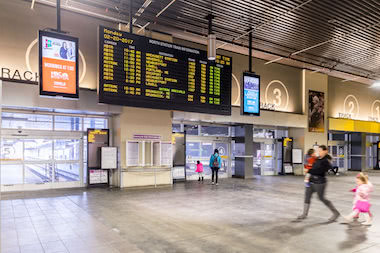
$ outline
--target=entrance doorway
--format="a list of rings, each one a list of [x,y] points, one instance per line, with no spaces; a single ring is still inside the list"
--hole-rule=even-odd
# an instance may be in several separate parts
[[[207,179],[211,178],[211,169],[209,166],[210,157],[213,153],[217,148],[222,159],[222,165],[219,171],[219,178],[226,178],[231,175],[230,166],[231,161],[230,156],[230,142],[229,138],[225,138],[201,137],[195,137],[189,136],[186,140],[186,180],[194,180],[198,179],[198,175],[195,171],[197,161],[199,161],[203,164],[204,170],[204,175]]]
[[[57,188],[80,187],[84,186],[83,175],[83,133],[79,132],[52,132],[48,134],[50,132],[33,131],[23,132],[21,135],[14,130],[3,130],[1,145],[1,191],[11,191],[34,190]]]
[[[253,144],[254,149],[253,156],[253,174],[256,175],[277,175],[276,160],[277,160],[276,155],[276,149],[275,140],[270,140],[266,139],[260,140],[262,141],[256,139],[254,143]]]

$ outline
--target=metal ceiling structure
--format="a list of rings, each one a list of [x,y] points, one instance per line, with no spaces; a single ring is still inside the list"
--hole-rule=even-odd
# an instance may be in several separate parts
[[[380,14],[380,0],[374,0],[209,0],[133,0],[134,24],[143,28],[160,30],[156,27],[166,27],[199,36],[207,36],[208,30],[208,21],[204,18],[211,13],[216,17],[213,21],[213,31],[216,35],[219,42],[218,47],[222,48],[232,44],[248,47],[248,33],[252,30],[254,50],[271,54],[271,58],[267,63],[286,63],[290,59],[315,66],[315,72],[338,71],[355,76],[375,80],[380,79]],[[111,17],[127,24],[129,20],[129,0],[62,0],[62,5],[67,8],[90,11],[104,17]],[[51,3],[56,0],[34,0],[28,2]]]

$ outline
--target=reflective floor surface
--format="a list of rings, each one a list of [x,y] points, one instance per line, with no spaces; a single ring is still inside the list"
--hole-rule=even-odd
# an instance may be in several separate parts
[[[48,191],[1,194],[1,253],[28,252],[36,253],[43,252],[105,252],[109,253],[116,252],[136,253],[141,252],[212,252],[224,253],[237,252],[284,253],[288,252],[313,253],[345,252],[380,253],[380,173],[374,173],[369,176],[376,188],[372,196],[372,208],[375,218],[372,227],[366,227],[357,222],[350,225],[343,225],[338,222],[330,224],[326,222],[331,213],[314,195],[309,218],[303,222],[295,222],[294,218],[301,212],[304,191],[303,178],[290,176],[263,177],[250,180],[232,179],[221,180],[220,186],[213,186],[208,182],[201,183],[197,182],[179,183],[170,188],[129,190],[87,189],[53,190]],[[343,214],[350,213],[352,205],[352,193],[348,191],[354,187],[354,173],[348,176],[330,177],[327,196]]]

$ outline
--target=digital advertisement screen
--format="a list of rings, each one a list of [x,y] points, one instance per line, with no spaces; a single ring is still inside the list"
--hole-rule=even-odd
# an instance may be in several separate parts
[[[110,28],[100,27],[99,32],[99,102],[103,103],[139,107],[186,111],[226,115],[231,115],[231,93],[232,61],[231,57],[218,55],[215,62],[208,61],[206,51],[200,50],[136,35]]]
[[[70,36],[46,31],[39,31],[39,57],[40,79],[40,95],[49,96],[55,96],[75,98],[79,98],[78,89],[78,39]]]
[[[243,114],[260,116],[260,76],[257,75],[252,73],[245,72],[244,74],[243,72],[243,81],[242,102],[242,106],[241,106]]]

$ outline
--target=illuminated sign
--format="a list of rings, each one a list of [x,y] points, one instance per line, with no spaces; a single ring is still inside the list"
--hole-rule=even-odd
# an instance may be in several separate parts
[[[260,116],[260,76],[257,75],[252,73],[246,72],[244,72],[243,75],[242,104],[241,109],[243,114]]]
[[[208,61],[206,51],[191,48],[120,31],[111,28],[99,27],[99,102],[103,103],[139,107],[187,111],[227,115],[231,115],[231,93],[232,61],[231,57],[218,55],[216,61]]]
[[[39,57],[40,79],[40,95],[55,96],[78,98],[78,39],[73,37],[56,33],[44,31],[39,31]]]

